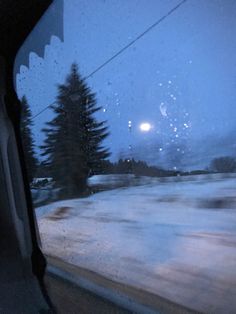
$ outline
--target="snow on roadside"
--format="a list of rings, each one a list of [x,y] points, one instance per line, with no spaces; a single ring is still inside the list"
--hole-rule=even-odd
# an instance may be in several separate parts
[[[225,178],[219,178],[213,181],[204,177],[198,180],[155,182],[148,185],[122,188],[95,194],[87,198],[59,201],[36,209],[37,216],[44,250],[47,254],[58,256],[66,261],[98,272],[113,279],[138,286],[190,307],[194,306],[198,310],[207,311],[215,309],[214,313],[220,312],[221,306],[235,305],[236,270],[236,176]],[[225,300],[222,304],[222,291],[225,292]],[[193,300],[195,295],[199,295],[195,305]]]

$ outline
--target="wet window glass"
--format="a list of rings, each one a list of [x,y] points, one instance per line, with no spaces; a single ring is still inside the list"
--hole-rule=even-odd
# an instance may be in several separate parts
[[[209,313],[232,313],[236,306],[236,126],[236,35],[236,2],[228,0],[170,1],[79,1],[55,1],[19,52],[16,62],[16,90],[22,105],[21,129],[29,180],[44,253],[85,269],[91,270],[111,279],[165,298],[194,310]]]

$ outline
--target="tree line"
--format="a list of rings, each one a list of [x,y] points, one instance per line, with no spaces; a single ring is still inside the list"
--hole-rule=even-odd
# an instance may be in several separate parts
[[[21,102],[22,107],[21,114],[21,128],[22,140],[26,163],[29,180],[31,183],[35,176],[51,176],[56,187],[60,188],[61,194],[67,197],[73,197],[86,193],[87,189],[87,179],[91,176],[97,174],[121,174],[130,173],[141,176],[158,176],[156,177],[217,172],[236,172],[236,159],[229,156],[225,156],[213,159],[208,170],[202,170],[189,172],[185,172],[162,169],[155,166],[149,166],[146,162],[132,159],[121,159],[116,162],[112,162],[108,160],[110,154],[109,149],[104,146],[103,142],[108,137],[109,133],[106,121],[97,121],[94,115],[102,108],[97,103],[96,97],[80,74],[76,64],[72,64],[70,72],[65,81],[65,83],[58,86],[58,92],[56,103],[51,106],[53,117],[50,121],[46,123],[46,127],[42,130],[45,134],[45,139],[43,144],[40,148],[43,161],[40,163],[35,154],[35,143],[32,134],[33,121],[29,105],[25,96],[22,97]]]

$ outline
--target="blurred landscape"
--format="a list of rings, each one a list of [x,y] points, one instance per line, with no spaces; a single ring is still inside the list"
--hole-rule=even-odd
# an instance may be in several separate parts
[[[100,192],[86,197],[59,201],[35,208],[38,221],[44,252],[49,255],[58,257],[67,262],[99,273],[113,280],[136,286],[201,312],[212,313],[234,313],[236,306],[236,274],[235,270],[236,260],[236,174],[203,174],[203,175],[156,178],[150,177],[136,177],[132,175],[114,175],[94,176],[89,179],[89,186],[104,189],[108,187],[113,190]]]

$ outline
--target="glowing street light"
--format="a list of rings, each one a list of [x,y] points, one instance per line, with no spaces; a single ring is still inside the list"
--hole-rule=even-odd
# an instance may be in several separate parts
[[[144,123],[141,123],[139,127],[141,132],[149,132],[150,131],[152,127],[150,123],[146,122],[142,122]]]

